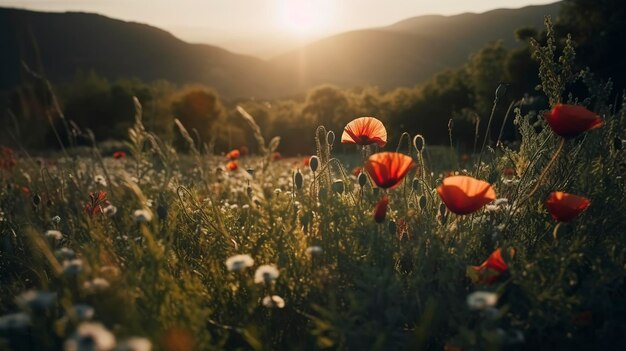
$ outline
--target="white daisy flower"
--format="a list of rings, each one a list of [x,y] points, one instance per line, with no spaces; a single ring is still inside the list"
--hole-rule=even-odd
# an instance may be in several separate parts
[[[33,290],[29,290],[16,297],[16,304],[21,308],[25,310],[43,310],[51,306],[55,303],[57,297],[56,293],[49,292],[45,292]]]
[[[63,237],[62,233],[60,231],[56,230],[47,230],[44,235],[47,239],[48,238],[55,240],[61,240]]]
[[[80,259],[70,259],[72,260],[67,260],[63,261],[63,273],[66,275],[76,275],[83,271],[83,261]]]
[[[251,266],[254,264],[254,260],[250,256],[246,254],[239,254],[241,255],[236,255],[229,258],[225,261],[226,268],[230,271],[239,271]]]
[[[98,292],[103,291],[109,288],[110,284],[106,279],[102,278],[93,278],[95,279],[89,281],[85,281],[83,285],[83,288],[89,292]]]
[[[322,253],[323,251],[323,249],[319,246],[311,246],[306,249],[306,253],[311,256],[317,255]]]
[[[152,345],[149,339],[140,337],[132,337],[123,341],[116,347],[116,351],[152,351]]]
[[[114,216],[117,212],[117,207],[113,205],[108,205],[103,209],[103,213],[107,216],[110,217]]]
[[[64,351],[108,351],[113,349],[116,343],[115,336],[100,323],[86,322],[82,322],[78,327],[75,333],[64,343]]]
[[[492,307],[496,305],[498,300],[498,294],[494,293],[482,291],[477,291],[472,293],[467,296],[467,301],[468,307],[472,310],[483,310],[487,308]]]
[[[146,209],[139,209],[134,211],[134,221],[142,223],[146,223],[151,221],[153,216],[151,211]]]
[[[268,296],[264,297],[262,303],[264,307],[271,308],[280,308],[278,309],[284,308],[285,304],[285,303],[284,299],[277,295],[271,295],[273,296]]]
[[[24,312],[17,313],[9,314],[0,316],[0,331],[8,331],[18,329],[26,328],[31,324],[31,320],[30,315]]]
[[[94,177],[94,181],[99,184],[105,187],[107,186],[107,183],[105,177],[101,175],[97,175]]]
[[[260,284],[265,283],[263,284],[268,284],[277,279],[279,275],[279,271],[275,266],[271,265],[260,265],[257,269],[255,273],[254,280],[255,283]]]
[[[75,316],[78,319],[84,321],[92,319],[95,313],[95,312],[94,308],[86,304],[76,304],[72,306],[71,310],[71,314]]]

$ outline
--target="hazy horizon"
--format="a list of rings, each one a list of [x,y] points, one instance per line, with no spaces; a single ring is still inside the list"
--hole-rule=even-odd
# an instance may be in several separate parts
[[[323,37],[357,29],[386,26],[413,17],[427,15],[454,15],[468,12],[479,13],[501,8],[515,8],[558,2],[554,0],[479,0],[469,3],[465,1],[446,0],[437,2],[397,0],[391,3],[380,0],[319,0],[315,1],[299,0],[238,0],[222,1],[182,0],[175,3],[164,0],[96,0],[92,1],[62,0],[30,0],[24,1],[0,0],[0,6],[42,11],[60,12],[71,11],[91,12],[122,20],[144,23],[167,30],[182,40],[193,43],[201,43],[219,46],[233,52],[268,58]]]

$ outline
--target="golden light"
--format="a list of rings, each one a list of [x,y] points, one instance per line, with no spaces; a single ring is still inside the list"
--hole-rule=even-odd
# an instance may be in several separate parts
[[[331,23],[335,15],[337,2],[333,0],[282,0],[280,7],[282,24],[287,29],[297,34],[303,35],[324,32]]]

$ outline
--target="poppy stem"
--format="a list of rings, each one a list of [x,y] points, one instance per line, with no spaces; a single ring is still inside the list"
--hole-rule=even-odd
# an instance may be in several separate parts
[[[558,242],[558,231],[562,223],[563,222],[558,222],[554,228],[553,231],[553,237],[556,243],[557,240]]]
[[[547,176],[548,172],[552,168],[562,151],[564,147],[565,143],[565,138],[561,138],[561,140],[551,159],[549,161],[538,178],[534,187],[529,194],[525,196],[521,202],[524,202],[532,197],[536,193]]]

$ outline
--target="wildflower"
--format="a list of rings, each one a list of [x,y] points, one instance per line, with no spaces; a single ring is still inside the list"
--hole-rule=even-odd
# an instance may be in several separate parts
[[[113,217],[117,212],[117,207],[113,205],[108,205],[103,209],[103,213],[108,217]]]
[[[90,320],[94,317],[95,312],[94,308],[86,304],[76,304],[71,307],[70,313],[79,320],[86,321],[86,320]]]
[[[400,183],[413,165],[413,161],[411,157],[400,153],[392,152],[382,152],[370,156],[364,166],[367,172],[376,184],[380,187],[385,189],[389,188],[393,188],[400,184]]]
[[[149,339],[140,337],[132,337],[123,341],[116,347],[115,351],[152,351],[152,345]]]
[[[489,292],[481,291],[477,291],[472,293],[467,296],[467,301],[468,307],[472,310],[483,310],[487,308],[495,306],[497,304],[498,298],[497,294]]]
[[[103,291],[109,288],[110,284],[106,279],[102,278],[95,278],[92,280],[83,282],[83,287],[86,291],[91,292],[98,292]]]
[[[96,214],[102,213],[102,208],[109,204],[106,198],[107,193],[103,191],[99,191],[94,193],[90,193],[89,198],[90,196],[90,201],[85,205],[84,209],[86,213],[92,216]]]
[[[83,261],[80,259],[70,259],[72,260],[67,260],[63,261],[63,273],[66,275],[71,276],[79,274],[83,269]]]
[[[135,222],[144,223],[150,222],[152,220],[153,216],[151,211],[147,209],[139,209],[135,210],[133,215]]]
[[[47,238],[49,238],[53,240],[61,240],[63,237],[62,233],[60,231],[56,230],[47,230],[44,235]]]
[[[75,253],[73,250],[66,247],[64,247],[55,251],[55,254],[58,258],[63,259],[71,259],[75,257]]]
[[[271,265],[262,265],[257,268],[254,278],[254,282],[258,284],[268,284],[277,279],[279,275],[279,271],[275,266]]]
[[[374,220],[378,223],[382,223],[385,219],[389,200],[387,196],[383,196],[377,203],[375,207],[374,214]]]
[[[311,156],[309,160],[309,166],[312,172],[316,172],[319,166],[319,158],[316,156]]]
[[[39,291],[35,290],[29,290],[16,297],[16,303],[21,309],[26,310],[43,310],[47,308],[52,306],[55,302],[57,298],[57,293]]]
[[[479,266],[470,266],[467,270],[467,274],[474,283],[485,284],[491,284],[497,280],[508,268],[508,266],[502,257],[502,253],[500,248],[498,248]],[[511,257],[513,257],[515,252],[512,248],[509,252]]]
[[[52,217],[51,221],[56,224],[60,223],[61,219],[61,217],[57,215],[57,216]]]
[[[343,194],[345,187],[343,180],[339,179],[337,179],[331,184],[331,188],[333,191],[334,192],[339,194]]]
[[[225,262],[226,268],[227,266],[228,271],[240,271],[246,268],[253,266],[254,261],[249,255],[245,254],[239,254],[241,255],[230,256]]]
[[[564,192],[552,192],[545,202],[545,205],[553,218],[560,222],[568,222],[572,220],[585,210],[590,205],[590,200],[584,197],[566,193]]]
[[[575,137],[584,132],[601,127],[604,122],[600,116],[589,110],[581,106],[564,104],[557,104],[552,110],[544,115],[545,118],[553,132],[565,138],[570,138]]]
[[[123,151],[115,151],[113,154],[113,158],[116,159],[122,159],[126,158],[126,153]]]
[[[280,154],[281,153],[276,151],[272,153],[272,160],[276,161],[281,159],[282,157],[282,155]]]
[[[239,158],[241,153],[240,152],[238,149],[234,149],[227,153],[225,157],[231,160],[235,160]]]
[[[105,187],[107,186],[107,183],[105,177],[101,175],[96,175],[94,178],[94,180],[96,183],[101,185]]]
[[[234,171],[238,169],[239,167],[238,162],[235,160],[231,160],[233,161],[228,162],[226,166],[226,168],[230,171]]]
[[[296,189],[301,189],[303,185],[303,180],[304,182],[303,176],[299,169],[294,173],[294,178],[293,178]]]
[[[278,309],[284,308],[285,304],[284,299],[277,295],[271,295],[273,296],[268,296],[264,297],[262,303],[264,307],[271,308],[275,308],[273,307],[280,308]]]
[[[307,255],[312,256],[314,256],[322,253],[323,251],[323,249],[319,246],[311,246],[306,249],[306,251]]]
[[[344,129],[341,140],[342,143],[358,144],[363,146],[375,143],[380,147],[386,146],[387,138],[387,132],[381,121],[373,117],[360,117],[349,122]]]
[[[24,312],[20,312],[18,313],[14,313],[0,316],[0,331],[9,331],[18,329],[22,329],[28,327],[31,323],[31,319],[30,315]]]
[[[442,185],[437,188],[438,194],[449,210],[459,215],[469,214],[482,208],[483,206],[496,199],[495,192],[489,183],[467,176],[453,176],[444,178]]]
[[[80,351],[84,350],[103,351],[108,351],[113,349],[116,343],[115,336],[100,323],[88,322],[83,322],[78,327],[74,334],[64,343],[64,351]]]

